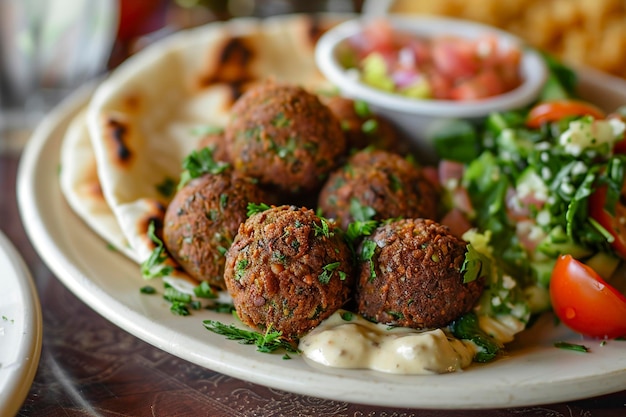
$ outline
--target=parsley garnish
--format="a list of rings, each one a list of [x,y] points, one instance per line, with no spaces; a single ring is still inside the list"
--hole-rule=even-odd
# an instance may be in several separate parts
[[[218,297],[215,291],[210,285],[207,281],[202,281],[199,285],[194,288],[194,293],[197,297],[202,298],[214,299]]]
[[[184,170],[181,176],[181,179],[178,188],[182,187],[190,181],[191,179],[199,177],[207,173],[213,174],[217,174],[221,173],[230,167],[230,164],[222,161],[216,161],[213,157],[213,152],[211,148],[206,147],[199,150],[193,150],[184,160],[182,166]]]
[[[355,100],[353,105],[355,113],[361,118],[365,118],[371,115],[372,114],[368,104],[364,101],[360,100]]]
[[[259,203],[259,204],[249,202],[247,205],[247,217],[249,217],[255,214],[260,213],[267,210],[271,208],[268,204],[263,203]]]
[[[362,245],[360,257],[362,262],[370,262],[370,276],[369,280],[371,283],[376,276],[375,268],[373,259],[375,252],[377,246],[375,242],[371,240],[365,240]]]
[[[330,230],[329,224],[327,220],[323,218],[320,218],[321,224],[321,225],[316,224],[318,223],[313,223],[314,233],[315,236],[321,236],[329,237],[333,236]]]
[[[238,261],[237,262],[235,266],[235,280],[240,280],[243,276],[245,272],[245,270],[248,266],[249,262],[247,259],[242,259]]]
[[[176,182],[170,177],[165,177],[162,182],[155,186],[158,193],[167,198],[173,196],[176,190]]]
[[[202,322],[206,329],[215,333],[222,335],[231,340],[237,340],[243,344],[254,344],[259,352],[270,353],[282,348],[289,352],[298,353],[298,350],[285,340],[281,339],[282,333],[278,331],[272,331],[270,327],[264,334],[254,331],[241,329],[233,325],[226,325],[218,321],[210,320],[206,320]]]
[[[368,119],[361,125],[361,129],[363,133],[371,135],[376,133],[378,129],[378,121],[375,119]]]
[[[323,284],[328,284],[335,270],[340,266],[341,262],[338,261],[333,263],[328,264],[323,267],[323,271],[318,277],[319,282]],[[345,272],[343,275],[343,279],[345,279]],[[343,271],[339,271],[340,274]]]
[[[141,272],[143,277],[147,279],[152,278],[167,276],[172,273],[174,268],[171,266],[163,264],[168,259],[162,240],[157,237],[155,233],[155,226],[153,220],[149,225],[147,235],[156,245],[149,257],[141,265]]]
[[[349,210],[350,214],[355,221],[364,222],[373,219],[377,212],[372,207],[363,205],[361,203],[358,199],[354,197],[350,199],[350,206]]]
[[[145,294],[154,294],[156,293],[156,289],[153,286],[147,285],[140,288],[140,293]]]
[[[468,243],[464,262],[461,269],[461,273],[463,274],[463,283],[468,283],[474,281],[480,277],[482,272],[487,270],[490,260],[478,251],[476,251],[472,245]]]
[[[554,345],[556,347],[562,349],[585,353],[590,352],[589,348],[583,345],[575,344],[567,342],[555,342]]]
[[[341,318],[345,321],[352,321],[354,315],[352,312],[348,311],[344,311],[340,313]]]

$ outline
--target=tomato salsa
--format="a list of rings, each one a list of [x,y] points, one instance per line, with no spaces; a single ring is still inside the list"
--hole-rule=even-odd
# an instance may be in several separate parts
[[[487,35],[474,39],[466,39],[453,36],[442,36],[430,38],[420,37],[414,34],[394,30],[387,20],[376,20],[369,23],[362,32],[348,39],[346,52],[342,59],[346,67],[358,69],[360,80],[372,87],[410,97],[422,99],[457,100],[475,100],[498,95],[514,89],[522,83],[520,71],[521,51],[517,48],[502,45],[494,35]]]

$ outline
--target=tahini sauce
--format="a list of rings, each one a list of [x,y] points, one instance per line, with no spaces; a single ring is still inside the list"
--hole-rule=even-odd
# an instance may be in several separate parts
[[[441,329],[423,331],[407,328],[391,328],[385,325],[372,323],[351,312],[352,318],[348,321],[343,319],[342,314],[346,312],[340,309],[300,340],[299,348],[307,359],[329,367],[370,369],[376,371],[399,374],[429,374],[454,372],[470,365],[476,351],[475,345],[450,337]]]

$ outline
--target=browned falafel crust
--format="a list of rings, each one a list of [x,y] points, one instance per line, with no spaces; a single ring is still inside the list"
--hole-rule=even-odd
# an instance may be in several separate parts
[[[298,86],[272,83],[266,83],[249,90],[232,106],[231,117],[225,129],[226,139],[235,168],[249,175],[257,178],[264,184],[278,187],[286,191],[312,190],[320,186],[328,175],[339,163],[346,150],[346,140],[338,121],[329,109],[313,94]]]
[[[370,146],[380,149],[403,153],[408,151],[408,147],[402,145],[398,132],[389,121],[379,115],[373,113],[365,102],[357,101],[338,95],[332,95],[328,96],[320,96],[323,103],[328,106],[332,112],[339,121],[340,125],[346,136],[347,144],[348,149],[363,149]]]
[[[258,203],[266,201],[265,194],[252,179],[230,169],[218,174],[206,174],[192,180],[177,192],[167,209],[165,214],[163,236],[167,250],[189,275],[200,282],[205,281],[220,289],[225,289],[223,275],[226,251],[234,239],[240,225],[246,220],[248,202]]]
[[[285,340],[294,341],[312,329],[346,303],[351,294],[354,281],[351,253],[338,228],[331,223],[319,218],[312,210],[287,205],[272,208],[251,216],[242,224],[236,237],[227,254],[224,278],[238,315],[242,322],[254,328],[264,331],[270,328],[281,332]]]
[[[360,270],[355,297],[358,305],[358,312],[365,317],[381,323],[422,329],[443,327],[460,316],[470,311],[479,298],[484,287],[484,280],[480,278],[464,284],[462,269],[464,263],[467,243],[451,234],[446,227],[428,219],[404,219],[380,226],[361,243],[359,253],[368,255],[360,265]]]
[[[361,207],[368,207],[375,210],[374,220],[385,220],[391,218],[425,218],[436,219],[438,213],[439,191],[427,178],[420,167],[395,153],[367,148],[355,153],[348,160],[345,165],[332,173],[320,192],[318,206],[326,217],[335,219],[344,229],[355,220],[351,212],[352,200],[356,200]]]

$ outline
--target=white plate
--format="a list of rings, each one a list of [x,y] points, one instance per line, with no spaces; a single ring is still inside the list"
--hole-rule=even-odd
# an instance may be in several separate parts
[[[82,92],[55,110],[35,132],[24,153],[18,177],[19,202],[22,215],[32,242],[45,261],[65,285],[94,310],[125,330],[165,351],[199,365],[237,378],[288,391],[336,400],[387,406],[429,408],[496,408],[559,402],[619,391],[626,387],[626,341],[611,341],[603,346],[597,341],[584,340],[562,327],[555,327],[551,317],[545,316],[530,330],[522,334],[510,349],[508,356],[486,365],[474,365],[465,371],[452,374],[425,376],[398,376],[360,370],[327,369],[310,366],[300,356],[285,361],[280,354],[259,354],[253,346],[239,344],[205,330],[201,321],[208,318],[228,322],[230,316],[206,311],[196,312],[186,318],[169,313],[168,305],[160,296],[140,295],[140,288],[147,283],[141,278],[138,266],[120,254],[113,252],[72,212],[62,196],[58,185],[59,151],[64,131],[71,117],[88,98],[88,92]],[[584,91],[594,93],[611,107],[626,102],[626,88],[622,82],[593,73],[585,73],[583,80]],[[557,349],[553,345],[557,341],[587,344],[593,352],[585,354]],[[151,282],[160,289],[161,283]]]
[[[11,416],[16,414],[21,406],[30,388],[38,366],[41,351],[42,335],[42,320],[41,311],[36,289],[30,274],[18,252],[4,234],[0,231],[0,287],[2,295],[0,299],[0,416]]]

